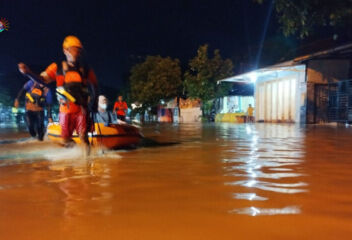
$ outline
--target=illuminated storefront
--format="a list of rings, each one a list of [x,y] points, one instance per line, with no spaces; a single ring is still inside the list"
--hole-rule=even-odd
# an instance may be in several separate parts
[[[350,71],[350,53],[352,48],[352,44],[348,44],[336,48],[297,58],[293,60],[241,74],[219,81],[220,84],[222,81],[231,82],[254,83],[254,92],[255,120],[261,122],[276,122],[311,123],[328,122],[328,84],[348,79]]]

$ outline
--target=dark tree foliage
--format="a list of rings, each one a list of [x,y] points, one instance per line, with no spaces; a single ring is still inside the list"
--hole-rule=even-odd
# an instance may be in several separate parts
[[[198,48],[197,54],[194,58],[190,60],[189,64],[189,68],[184,75],[184,86],[188,96],[192,98],[199,98],[204,102],[214,98],[223,96],[228,94],[231,85],[225,83],[223,84],[217,84],[217,81],[233,75],[233,64],[231,60],[222,58],[218,49],[215,50],[212,58],[209,58],[208,53],[208,45],[203,45]]]
[[[169,57],[164,58],[160,56],[148,56],[145,61],[136,65],[132,67],[131,72],[130,78],[131,90],[131,100],[143,104],[143,108],[154,106],[160,103],[160,99],[169,99],[174,97],[178,95],[180,87],[182,85],[180,64],[178,59],[173,59]]]
[[[340,27],[347,28],[352,26],[352,0],[273,0],[278,20],[281,25],[283,32],[286,36],[297,34],[300,38],[305,38],[313,34],[315,29],[319,27],[331,27],[336,29]],[[265,1],[272,1],[270,0],[254,0],[255,2],[262,3]]]

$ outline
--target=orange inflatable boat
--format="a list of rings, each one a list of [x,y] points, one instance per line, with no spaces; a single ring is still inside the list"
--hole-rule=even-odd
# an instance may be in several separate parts
[[[88,133],[89,138],[89,142],[94,146],[110,148],[114,148],[125,147],[138,144],[143,136],[136,127],[126,124],[110,124],[109,126],[105,126],[101,123],[95,123],[95,131],[92,133]],[[49,139],[55,142],[60,143],[62,142],[61,133],[61,126],[57,123],[52,123],[48,125],[47,131]],[[72,139],[78,144],[80,144],[80,139],[74,131]]]

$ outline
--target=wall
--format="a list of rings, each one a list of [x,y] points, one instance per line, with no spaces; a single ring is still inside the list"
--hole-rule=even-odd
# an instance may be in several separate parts
[[[198,107],[194,108],[181,108],[180,111],[179,122],[184,123],[196,122],[200,122],[201,121],[202,113],[201,109]]]
[[[323,84],[335,82],[339,80],[344,80],[348,78],[348,75],[350,63],[349,60],[338,59],[334,60],[335,59],[330,59],[328,60],[312,60],[307,63],[307,82],[310,83],[318,83]]]
[[[275,74],[257,81],[255,89],[256,109],[256,121],[273,122],[286,122],[293,123],[302,121],[301,115],[302,109],[305,105],[306,100],[304,80],[305,82],[305,68],[304,64],[299,66],[295,66],[288,70],[285,68],[278,69]]]

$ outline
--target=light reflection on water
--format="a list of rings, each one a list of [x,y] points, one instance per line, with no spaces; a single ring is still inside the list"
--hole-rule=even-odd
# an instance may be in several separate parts
[[[252,201],[264,201],[269,199],[265,197],[262,197],[255,194],[257,193],[235,193],[234,195],[233,193],[233,198],[238,199],[246,199]]]
[[[233,193],[233,198],[236,199],[248,200],[248,207],[234,209],[229,211],[229,213],[240,214],[245,214],[253,216],[266,215],[289,214],[299,214],[301,211],[299,206],[289,206],[278,208],[260,208],[256,207],[253,201],[269,201],[276,196],[268,193],[271,192],[281,194],[294,194],[303,193],[308,191],[308,184],[299,180],[299,177],[303,176],[304,172],[298,170],[303,161],[304,151],[301,143],[304,141],[303,136],[297,128],[297,126],[288,126],[282,127],[282,131],[276,129],[281,128],[263,125],[256,125],[246,125],[245,131],[234,132],[233,137],[237,140],[241,140],[236,142],[236,150],[228,150],[228,153],[234,154],[233,158],[226,157],[222,160],[224,164],[224,176],[237,179],[223,183],[228,186],[234,186],[239,192]],[[256,189],[260,191],[260,195],[252,191]],[[295,129],[287,132],[287,128]],[[263,131],[262,127],[269,128]],[[238,155],[238,149],[242,150]],[[235,187],[240,186],[241,188]]]
[[[181,140],[189,143],[179,147],[184,149],[207,146],[209,140],[221,141],[219,147],[215,146],[216,150],[225,155],[222,159],[223,175],[226,179],[223,184],[233,188],[232,199],[243,201],[247,200],[248,207],[237,208],[229,210],[228,213],[255,215],[296,214],[300,213],[298,205],[294,208],[286,207],[260,208],[253,203],[258,202],[275,202],[276,194],[296,194],[308,192],[309,185],[300,178],[306,175],[300,168],[303,161],[304,151],[302,144],[304,136],[296,125],[279,126],[265,125],[244,125],[237,127],[227,124],[219,126],[213,133],[214,128],[205,126],[209,131],[204,131],[200,125],[192,126],[185,125],[181,132],[171,135],[173,140]],[[59,189],[65,194],[65,216],[76,216],[78,212],[88,214],[93,211],[76,210],[82,208],[80,200],[88,199],[98,202],[102,201],[105,206],[100,212],[104,215],[108,214],[107,207],[109,201],[116,194],[112,191],[104,191],[98,194],[89,192],[91,185],[109,189],[110,185],[110,165],[91,159],[87,161],[78,160],[82,154],[80,148],[67,149],[58,152],[56,147],[51,146],[43,147],[39,143],[35,150],[25,149],[22,153],[15,150],[0,155],[0,159],[7,160],[3,164],[11,165],[13,160],[32,160],[37,158],[50,160],[49,170],[57,173],[56,177],[46,180],[50,184],[57,184]],[[120,155],[113,151],[108,151],[103,155],[99,156],[105,159],[121,159]],[[158,126],[152,135],[163,137],[161,134],[162,128]],[[25,142],[21,141],[17,143],[18,146],[33,143],[33,139]],[[99,213],[101,207],[95,207],[94,213]],[[172,130],[179,130],[174,125]],[[8,188],[8,186],[1,186],[1,188]]]
[[[301,211],[299,207],[295,206],[289,206],[282,208],[261,208],[253,207],[254,206],[246,208],[240,209],[236,209],[228,212],[231,213],[242,214],[254,216],[267,215],[280,215],[293,214],[297,214],[301,213]]]

